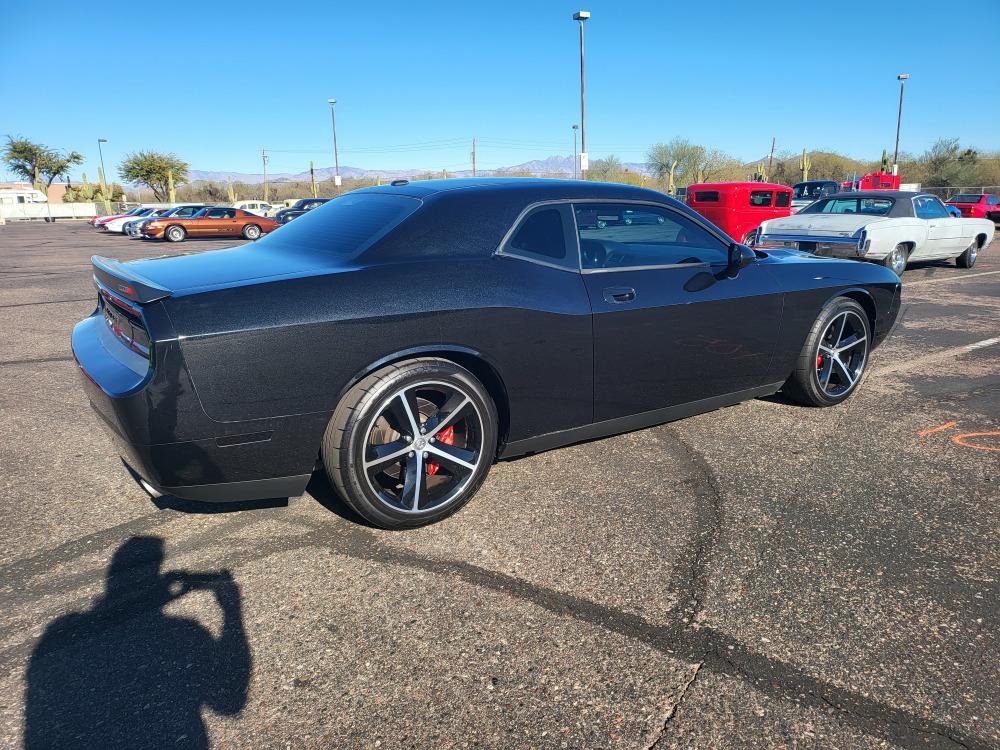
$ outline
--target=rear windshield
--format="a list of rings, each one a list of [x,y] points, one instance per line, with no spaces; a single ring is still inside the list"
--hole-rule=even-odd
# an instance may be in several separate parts
[[[798,213],[805,214],[828,213],[839,214],[860,214],[885,216],[889,214],[895,201],[889,198],[873,198],[869,197],[859,198],[828,198],[815,202]]]
[[[979,203],[983,195],[975,194],[958,194],[949,199],[948,203],[968,203],[972,204]]]
[[[372,193],[349,193],[320,205],[268,235],[256,243],[292,245],[299,250],[345,255],[358,253],[421,206],[421,201],[407,196]]]
[[[799,183],[793,186],[793,195],[795,199],[817,199],[823,196],[838,192],[839,188],[836,182],[827,181],[821,182],[807,182]]]

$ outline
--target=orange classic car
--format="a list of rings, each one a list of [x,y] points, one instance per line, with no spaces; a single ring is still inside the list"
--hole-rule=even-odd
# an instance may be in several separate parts
[[[189,237],[240,237],[250,240],[256,240],[262,235],[277,229],[280,225],[272,219],[253,214],[240,209],[221,207],[208,207],[187,218],[168,217],[151,221],[145,224],[142,230],[143,237],[151,239],[163,239],[173,242],[179,242]]]

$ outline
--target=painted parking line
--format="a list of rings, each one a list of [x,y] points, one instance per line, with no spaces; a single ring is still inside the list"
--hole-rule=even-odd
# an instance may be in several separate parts
[[[901,361],[896,364],[875,368],[872,373],[875,377],[913,369],[923,365],[953,358],[972,351],[1000,344],[1000,337],[994,337],[961,346],[947,349],[922,357]]]
[[[904,283],[904,289],[909,287],[935,283],[947,282],[967,279],[996,274],[1000,274],[1000,270],[995,270],[978,273],[959,275],[952,275],[941,278],[935,278],[918,281]]]

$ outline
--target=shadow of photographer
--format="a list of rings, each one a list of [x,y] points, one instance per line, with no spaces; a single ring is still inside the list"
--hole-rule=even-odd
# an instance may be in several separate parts
[[[128,539],[115,553],[107,571],[105,594],[86,611],[67,614],[50,623],[32,653],[26,679],[24,746],[29,750],[48,748],[208,748],[210,743],[202,715],[203,706],[223,715],[237,715],[245,705],[251,669],[251,656],[244,628],[239,588],[228,571],[197,573],[182,571],[160,572],[164,559],[164,541],[159,537],[141,536]],[[222,614],[222,626],[217,637],[195,619],[165,614],[165,606],[195,590],[211,591]]]

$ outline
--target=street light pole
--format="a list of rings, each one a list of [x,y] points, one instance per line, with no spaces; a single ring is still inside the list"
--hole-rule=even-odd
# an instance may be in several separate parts
[[[97,142],[99,150],[101,169],[102,173],[106,175],[103,159],[102,143],[108,143],[107,139],[99,138]]]
[[[900,83],[899,106],[898,111],[896,137],[893,164],[894,174],[898,173],[898,160],[901,117],[903,98],[905,80],[909,79],[909,74],[899,74],[897,77]]]
[[[580,57],[580,87],[581,109],[580,127],[581,137],[580,164],[580,177],[584,177],[589,165],[589,161],[587,152],[585,130],[585,87],[584,64],[584,24],[591,16],[590,11],[579,11],[573,14],[573,20],[579,21]]]
[[[339,169],[339,157],[337,143],[335,116],[335,109],[336,99],[327,99],[330,106],[332,127],[333,142],[335,161],[335,184],[338,194],[341,184],[341,179]]]
[[[577,132],[579,128],[578,124],[572,124],[574,146],[573,147],[573,178],[577,180]]]

